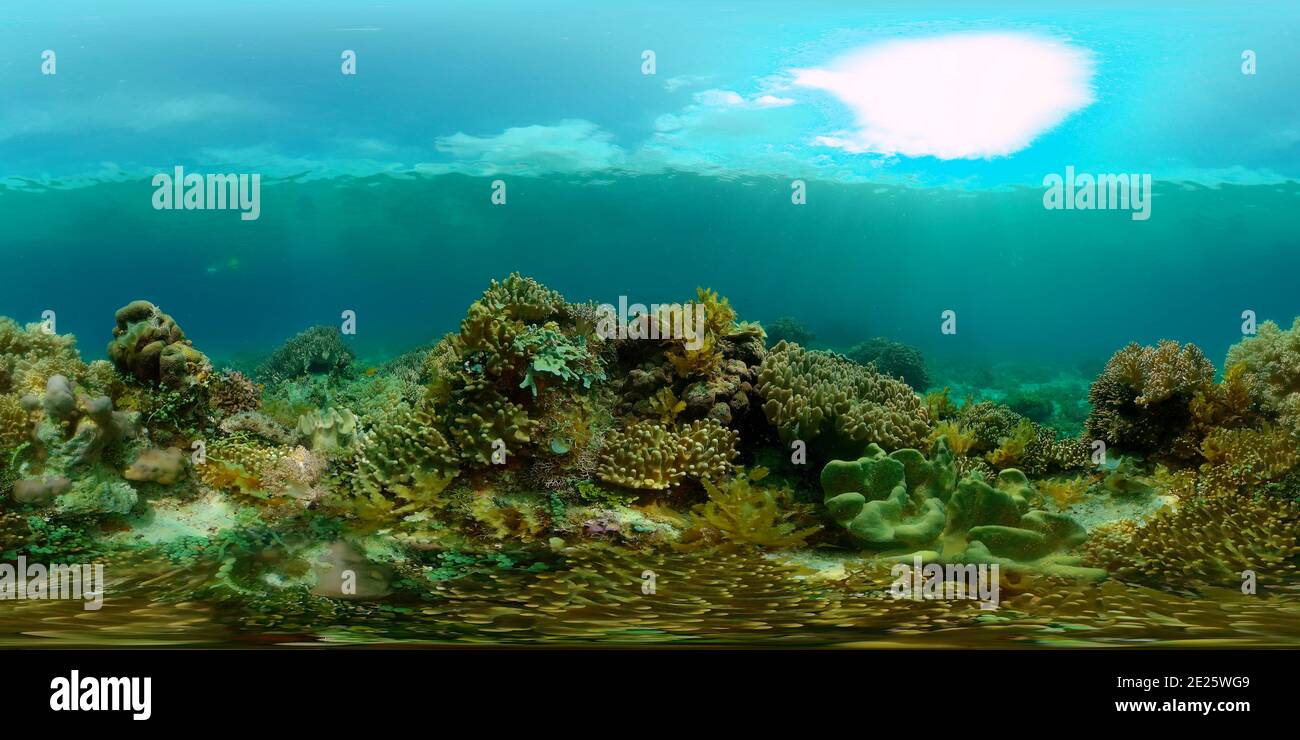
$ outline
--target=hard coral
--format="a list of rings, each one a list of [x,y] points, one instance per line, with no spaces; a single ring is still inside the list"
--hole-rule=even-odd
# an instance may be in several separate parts
[[[712,420],[698,420],[679,429],[671,429],[652,422],[639,422],[623,430],[611,432],[606,438],[597,463],[597,474],[602,480],[628,488],[647,490],[664,490],[676,487],[687,477],[700,480],[720,478],[728,474],[736,451],[737,434]]]
[[[845,353],[848,358],[862,365],[874,365],[878,371],[888,376],[900,378],[915,390],[924,391],[929,385],[929,379],[922,354],[914,347],[882,337],[877,337],[856,345]]]
[[[288,340],[261,364],[256,374],[262,382],[275,383],[310,376],[344,376],[348,374],[355,356],[351,348],[344,343],[340,330],[336,326],[318,325],[303,331]]]
[[[822,445],[828,455],[863,449],[873,442],[889,449],[919,446],[929,434],[929,418],[918,398],[907,385],[832,353],[806,350],[796,345],[781,342],[768,353],[759,371],[758,390],[765,399],[763,410],[784,441],[804,440],[815,446]]]
[[[1270,416],[1296,433],[1300,433],[1300,317],[1296,317],[1290,330],[1282,330],[1273,321],[1265,321],[1259,327],[1256,335],[1245,339],[1229,349],[1226,361],[1227,368],[1240,367],[1252,396]]]
[[[1133,342],[1116,353],[1093,384],[1089,395],[1093,408],[1086,422],[1087,433],[1094,439],[1104,440],[1108,445],[1129,451],[1176,459],[1194,459],[1199,441],[1188,435],[1192,418],[1190,405],[1195,395],[1213,384],[1214,368],[1195,345],[1163,340],[1155,347],[1143,347]]]

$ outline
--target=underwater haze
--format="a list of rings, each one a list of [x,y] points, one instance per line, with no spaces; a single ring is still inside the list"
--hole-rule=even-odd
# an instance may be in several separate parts
[[[132,1],[104,13],[100,3],[19,4],[0,27],[0,69],[7,86],[0,122],[0,242],[6,274],[0,312],[29,322],[54,309],[63,331],[100,338],[113,309],[143,295],[184,321],[188,335],[215,357],[258,352],[313,323],[335,323],[344,308],[358,313],[357,347],[379,356],[433,340],[451,329],[487,279],[520,270],[578,300],[680,301],[701,284],[726,294],[743,315],[760,321],[795,315],[830,347],[882,334],[941,355],[1099,361],[1125,341],[1194,340],[1217,362],[1239,334],[1242,310],[1283,321],[1300,312],[1295,290],[1300,103],[1294,3],[1178,3],[1138,10],[1116,3],[955,3],[903,9],[892,3],[477,3],[224,3],[219,6]],[[1013,34],[1062,50],[1079,69],[1043,79],[1017,79],[1015,66],[1053,63],[1014,57],[1000,111],[1026,118],[987,148],[958,98],[932,112],[947,119],[917,135],[953,139],[950,150],[896,147],[900,120],[873,125],[871,104],[807,80],[876,44],[984,33]],[[151,177],[180,165],[188,171],[258,173],[262,179],[261,218],[242,221],[232,213],[153,210]],[[1044,210],[1043,177],[1075,170],[1151,174],[1154,189],[1149,220],[1134,221],[1124,212]],[[1041,119],[1014,102],[1073,84],[1080,97]],[[57,75],[38,74],[44,49],[57,51]],[[956,335],[939,333],[945,309],[960,317]],[[509,187],[506,207],[490,202],[496,178]],[[806,205],[790,203],[794,179],[807,182]],[[356,53],[356,75],[339,72],[344,48]],[[1258,74],[1243,75],[1241,53],[1258,54]],[[655,74],[642,74],[645,50],[655,52]]]

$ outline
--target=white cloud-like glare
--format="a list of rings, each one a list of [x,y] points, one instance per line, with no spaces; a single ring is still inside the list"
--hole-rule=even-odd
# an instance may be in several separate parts
[[[1013,154],[1094,100],[1091,85],[1093,66],[1090,53],[1054,40],[1021,33],[968,33],[882,43],[845,55],[823,68],[795,70],[794,85],[829,91],[854,112],[858,129],[815,139],[818,143],[852,152],[957,159],[988,158]]]
[[[553,125],[535,125],[509,128],[497,135],[477,136],[461,133],[437,138],[435,147],[460,161],[461,169],[478,170],[484,172],[512,172],[525,175],[552,173],[579,174],[605,170],[622,163],[626,153],[613,142],[613,137],[594,123],[580,119],[568,119]]]

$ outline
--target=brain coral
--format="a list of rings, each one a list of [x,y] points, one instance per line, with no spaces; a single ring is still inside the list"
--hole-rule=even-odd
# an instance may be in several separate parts
[[[806,350],[797,345],[780,342],[765,356],[758,375],[758,391],[766,399],[763,408],[769,422],[775,426],[784,442],[799,439],[822,445],[826,453],[833,455],[846,452],[857,455],[871,442],[889,449],[921,446],[928,434],[928,416],[919,399],[906,384],[832,353]]]
[[[637,422],[624,430],[611,432],[605,439],[596,467],[597,474],[602,480],[629,488],[648,490],[664,490],[674,487],[687,477],[697,479],[721,479],[730,473],[732,460],[736,454],[737,433],[712,420],[698,420],[677,430],[649,421]]]
[[[1171,340],[1163,340],[1155,347],[1145,347],[1132,343],[1115,353],[1091,387],[1089,396],[1093,409],[1086,422],[1088,434],[1122,450],[1186,459],[1196,457],[1199,441],[1187,434],[1192,417],[1189,405],[1195,396],[1213,384],[1215,369],[1194,344],[1181,345]]]
[[[1226,360],[1226,367],[1243,369],[1252,395],[1260,402],[1264,409],[1292,431],[1300,433],[1300,317],[1296,317],[1290,330],[1281,330],[1275,322],[1267,321],[1260,325],[1256,336],[1247,338],[1230,348]]]

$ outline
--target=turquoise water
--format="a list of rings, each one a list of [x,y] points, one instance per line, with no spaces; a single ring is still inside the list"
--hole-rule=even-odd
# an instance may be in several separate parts
[[[198,347],[220,360],[261,353],[310,324],[337,323],[343,309],[358,312],[357,348],[371,357],[396,353],[442,336],[491,279],[519,270],[577,300],[661,302],[689,298],[697,285],[716,288],[749,320],[795,315],[831,347],[882,334],[939,355],[984,361],[1099,362],[1125,342],[1196,341],[1217,364],[1240,335],[1242,310],[1286,323],[1300,311],[1295,285],[1300,227],[1300,120],[1294,4],[1262,3],[1242,9],[1183,3],[1134,11],[1115,3],[947,5],[905,10],[892,4],[684,3],[481,3],[472,8],[413,2],[366,9],[347,3],[226,3],[219,9],[134,1],[107,13],[95,2],[9,9],[0,28],[0,70],[7,89],[0,115],[0,314],[33,321],[50,308],[88,354],[109,336],[114,308],[142,297],[174,315]],[[826,67],[843,54],[885,42],[978,32],[1011,32],[1067,45],[1088,60],[1090,100],[1006,155],[944,157],[846,150],[815,141],[861,125],[844,99],[789,82],[799,69]],[[1149,172],[1155,180],[1151,219],[1134,222],[1125,211],[1047,211],[1041,179],[1069,165],[1088,172]],[[261,218],[244,222],[232,211],[156,211],[151,176],[177,166],[193,171],[261,174]],[[57,75],[39,74],[43,49],[57,52]],[[807,182],[807,205],[790,203],[792,179]],[[940,313],[957,311],[958,333],[940,334]],[[342,49],[357,52],[357,75],[341,74]],[[1243,49],[1258,54],[1258,73],[1241,74]],[[505,206],[490,201],[497,179],[509,186]],[[645,49],[656,52],[657,73],[641,74]]]

